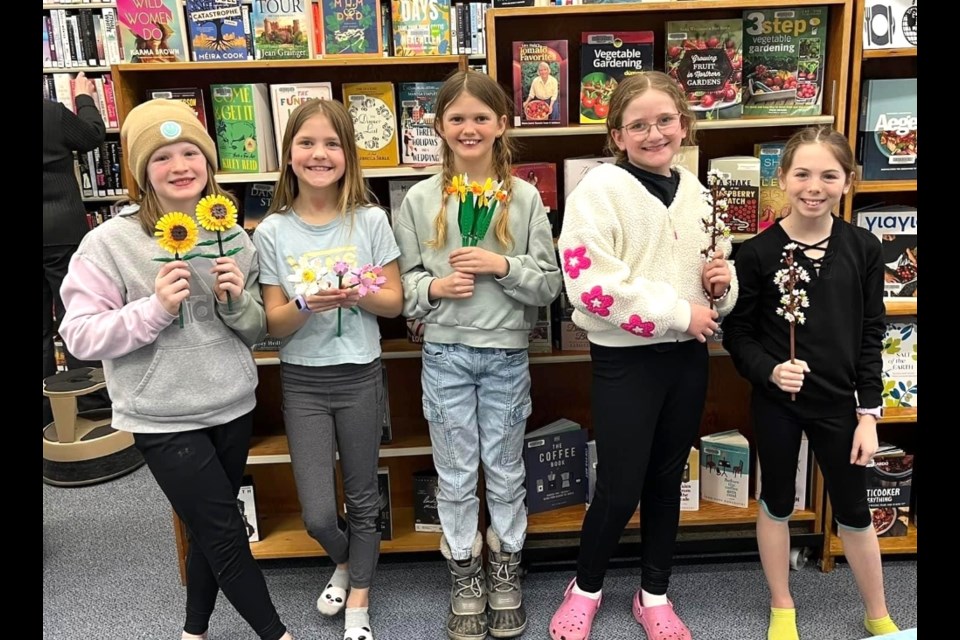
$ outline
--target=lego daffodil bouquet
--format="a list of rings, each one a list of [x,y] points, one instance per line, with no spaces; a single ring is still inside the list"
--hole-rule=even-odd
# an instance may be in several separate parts
[[[503,182],[494,183],[490,177],[482,184],[476,181],[470,182],[466,174],[461,174],[453,177],[452,181],[446,188],[446,194],[455,196],[459,199],[458,216],[458,222],[461,235],[462,246],[467,247],[477,246],[486,234],[491,222],[498,204],[506,202],[509,194],[502,188]]]

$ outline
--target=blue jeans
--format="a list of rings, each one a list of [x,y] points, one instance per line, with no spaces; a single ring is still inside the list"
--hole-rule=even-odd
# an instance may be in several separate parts
[[[482,460],[485,475],[486,495],[492,527],[506,552],[522,551],[527,523],[525,504],[525,471],[522,458],[523,443],[526,421],[531,411],[529,363],[527,349],[475,348],[461,345],[425,342],[423,346],[422,382],[424,415],[429,424],[435,466],[439,476],[438,510],[444,535],[456,560],[469,560],[478,525],[479,500],[476,494],[479,465]]]

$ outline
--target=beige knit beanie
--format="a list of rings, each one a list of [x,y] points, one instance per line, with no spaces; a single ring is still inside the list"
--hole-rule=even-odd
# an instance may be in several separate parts
[[[179,142],[189,142],[197,145],[212,167],[217,168],[217,158],[216,145],[190,106],[181,101],[162,99],[154,99],[137,106],[129,112],[124,120],[121,131],[121,141],[127,153],[129,166],[138,185],[142,189],[146,180],[146,168],[151,155],[162,146]]]

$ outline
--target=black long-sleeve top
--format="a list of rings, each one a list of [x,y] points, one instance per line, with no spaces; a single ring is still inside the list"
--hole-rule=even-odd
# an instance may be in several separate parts
[[[867,231],[834,217],[830,238],[818,274],[811,260],[798,250],[795,255],[812,279],[805,286],[811,306],[803,310],[807,320],[796,328],[796,358],[807,362],[811,370],[794,402],[769,379],[775,365],[789,360],[789,323],[776,313],[781,295],[774,281],[775,272],[785,267],[781,262],[784,246],[792,241],[779,223],[741,245],[735,263],[740,289],[735,309],[723,321],[723,343],[739,372],[753,384],[754,392],[784,403],[804,418],[836,416],[854,412],[856,406],[872,408],[881,406],[882,379],[881,345],[885,329],[885,308],[883,298],[883,265],[880,241]]]
[[[74,170],[72,151],[84,152],[91,151],[102,143],[105,137],[105,125],[93,99],[85,95],[77,95],[76,99],[77,115],[60,103],[43,99],[43,127],[42,131],[43,151],[43,246],[78,245],[88,228],[83,201]]]

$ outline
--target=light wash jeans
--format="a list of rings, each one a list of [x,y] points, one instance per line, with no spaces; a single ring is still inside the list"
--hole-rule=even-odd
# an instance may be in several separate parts
[[[492,527],[506,552],[522,551],[527,525],[525,504],[525,472],[522,456],[526,420],[531,412],[529,363],[527,349],[475,348],[457,344],[443,344],[427,342],[423,344],[422,386],[424,415],[429,424],[435,466],[439,476],[438,510],[444,535],[456,560],[468,560],[478,527],[479,500],[477,490],[479,464],[483,462],[486,495]]]

